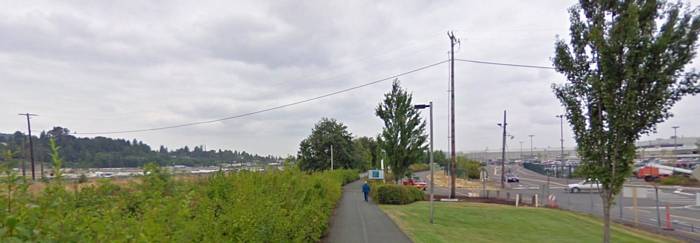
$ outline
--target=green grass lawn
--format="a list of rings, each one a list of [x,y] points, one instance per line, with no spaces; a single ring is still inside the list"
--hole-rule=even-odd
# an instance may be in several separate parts
[[[474,203],[455,203],[435,202],[435,224],[431,225],[429,221],[429,202],[418,202],[412,204],[400,206],[388,205],[380,205],[381,209],[385,211],[413,241],[418,242],[588,242],[602,242],[602,221],[589,216],[564,211],[541,208],[517,208],[505,205]],[[613,225],[612,242],[674,242],[675,240],[619,225]]]

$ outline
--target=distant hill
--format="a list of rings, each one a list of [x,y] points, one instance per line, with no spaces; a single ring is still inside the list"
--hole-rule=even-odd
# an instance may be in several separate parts
[[[55,138],[66,167],[94,168],[121,167],[142,167],[145,163],[154,162],[163,165],[186,165],[190,166],[205,165],[218,165],[224,163],[246,163],[265,164],[278,162],[281,158],[269,155],[265,156],[250,154],[244,151],[218,150],[211,150],[205,151],[202,146],[178,148],[174,150],[161,146],[156,150],[138,140],[113,139],[105,137],[81,138],[71,135],[68,129],[60,127],[55,127],[50,131],[45,131],[34,137],[34,144],[35,158],[39,161],[49,161],[49,137]],[[0,134],[0,152],[8,149],[19,152],[25,150],[25,135],[19,131],[14,134]],[[27,153],[17,153],[23,156]]]

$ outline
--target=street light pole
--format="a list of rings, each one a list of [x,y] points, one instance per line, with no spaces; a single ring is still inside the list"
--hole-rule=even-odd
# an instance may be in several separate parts
[[[564,148],[563,129],[563,120],[564,116],[565,115],[561,114],[560,115],[556,115],[556,117],[560,118],[560,132],[561,152],[561,158],[562,166],[564,166]],[[566,165],[567,170],[566,171],[566,181],[567,187],[569,184],[569,180],[571,169],[570,165]],[[570,207],[570,197],[567,196],[567,206]]]
[[[523,146],[523,141],[519,141],[520,145],[520,158],[522,161],[523,157],[523,148],[522,144]]]
[[[331,159],[330,157],[331,166],[331,170],[332,172],[334,168],[333,153],[333,146],[331,143],[330,147],[330,151]]]
[[[564,160],[564,147],[563,130],[563,119],[564,115],[556,115],[556,117],[560,118],[560,135],[561,151],[561,155],[560,160],[563,164]]]
[[[674,130],[674,151],[677,150],[677,128],[678,130],[679,126],[674,126],[672,127]]]
[[[533,139],[534,135],[528,135],[530,138],[530,153],[531,151],[530,156],[531,160],[532,159],[534,158],[533,151]]]
[[[433,104],[431,100],[428,105],[415,105],[414,108],[419,109],[423,109],[429,106],[430,114],[429,120],[430,134],[429,154],[430,160],[429,164],[430,168],[430,223],[433,224],[434,222],[434,209],[433,205],[434,199],[434,171],[433,140]]]

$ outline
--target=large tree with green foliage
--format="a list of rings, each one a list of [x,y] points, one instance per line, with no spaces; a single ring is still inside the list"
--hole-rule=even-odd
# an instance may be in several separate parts
[[[380,161],[382,158],[382,153],[378,143],[376,139],[372,137],[368,137],[362,136],[353,139],[353,155],[360,169],[375,169],[380,167]]]
[[[327,170],[331,168],[331,144],[333,148],[334,169],[343,168],[356,168],[353,158],[353,149],[352,136],[344,124],[334,119],[322,118],[315,126],[312,130],[311,134],[305,139],[301,141],[298,153],[298,162],[300,170],[309,171]]]
[[[379,137],[379,144],[385,153],[390,167],[394,176],[397,181],[409,172],[408,168],[411,164],[419,161],[426,148],[427,135],[425,133],[425,122],[420,118],[420,114],[414,107],[412,103],[412,95],[402,88],[398,80],[394,80],[391,92],[385,94],[383,100],[376,109],[376,115],[382,119],[384,123],[384,127]]]
[[[578,146],[578,153],[582,160],[582,166],[577,170],[587,177],[600,180],[604,215],[604,242],[610,242],[610,209],[625,180],[631,173],[633,160],[635,156],[635,141],[643,134],[655,131],[656,124],[670,118],[670,108],[685,95],[698,93],[699,88],[697,82],[699,73],[686,70],[686,66],[696,56],[696,44],[700,27],[700,20],[694,11],[688,11],[680,3],[672,4],[662,1],[644,0],[630,1],[608,0],[582,0],[570,10],[570,41],[557,40],[553,62],[557,71],[563,73],[569,82],[553,86],[556,95],[566,109],[566,117],[572,127]]]
[[[475,160],[470,159],[463,155],[456,156],[457,177],[466,178],[467,176],[471,179],[479,179],[481,170],[481,163]]]

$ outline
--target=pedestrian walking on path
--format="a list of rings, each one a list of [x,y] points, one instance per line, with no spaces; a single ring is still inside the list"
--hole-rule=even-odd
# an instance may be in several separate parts
[[[365,202],[368,202],[368,193],[369,193],[371,189],[368,183],[366,182],[368,181],[364,181],[364,183],[362,187],[363,195],[364,193],[364,198]]]
[[[394,243],[410,243],[411,241],[387,215],[374,203],[368,203],[358,200],[362,193],[360,189],[364,186],[362,179],[348,184],[343,187],[343,194],[341,199],[338,203],[333,216],[330,222],[328,233],[322,240],[323,243],[383,243],[387,242]]]

